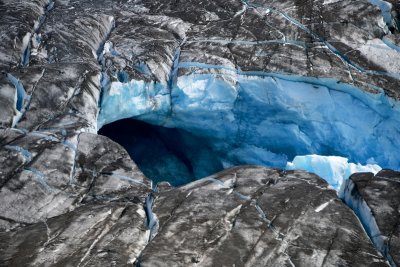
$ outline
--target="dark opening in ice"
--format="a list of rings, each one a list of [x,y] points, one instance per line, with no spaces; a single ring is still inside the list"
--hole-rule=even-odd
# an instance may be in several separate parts
[[[110,124],[106,125],[99,130],[99,134],[106,136],[123,146],[144,174],[156,183],[162,181],[168,181],[171,185],[178,186],[212,174],[223,169],[222,165],[218,161],[217,156],[208,146],[206,141],[183,130],[162,127],[149,124],[132,119],[123,119]]]

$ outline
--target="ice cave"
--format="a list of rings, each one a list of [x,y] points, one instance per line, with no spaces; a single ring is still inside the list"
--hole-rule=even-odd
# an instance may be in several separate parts
[[[396,153],[400,148],[400,105],[383,94],[371,94],[331,79],[318,79],[284,76],[264,73],[246,74],[228,73],[225,78],[219,79],[212,75],[180,76],[172,88],[158,84],[148,84],[133,80],[110,82],[102,98],[99,120],[99,127],[105,124],[111,135],[106,133],[101,129],[99,133],[104,134],[123,145],[146,174],[160,182],[163,171],[165,180],[175,185],[180,185],[212,174],[217,171],[234,166],[251,164],[272,167],[307,170],[316,173],[328,181],[338,191],[343,180],[355,172],[370,171],[376,173],[383,168],[399,169],[400,154]],[[130,144],[128,131],[132,136],[132,140],[139,138],[146,140],[154,138],[157,142],[140,142],[148,150]],[[152,154],[157,163],[142,162],[147,155]],[[124,118],[133,118],[150,124],[140,124],[129,120],[117,121]],[[187,68],[195,64],[183,63],[177,68]],[[160,174],[149,175],[156,169]],[[108,124],[116,120],[118,124]],[[204,66],[209,69],[217,66]]]

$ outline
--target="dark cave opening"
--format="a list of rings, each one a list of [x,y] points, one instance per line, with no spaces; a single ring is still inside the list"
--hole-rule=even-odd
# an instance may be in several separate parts
[[[98,134],[108,137],[122,146],[126,149],[132,159],[143,173],[155,183],[166,181],[175,186],[179,186],[212,174],[223,169],[222,165],[218,159],[218,155],[208,146],[205,140],[186,131],[180,129],[157,126],[133,119],[124,119],[105,125],[99,130]]]

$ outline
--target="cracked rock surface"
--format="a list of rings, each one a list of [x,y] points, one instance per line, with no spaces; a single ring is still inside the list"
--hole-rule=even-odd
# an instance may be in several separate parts
[[[348,207],[338,198],[335,191],[328,188],[327,184],[315,175],[297,171],[283,171],[258,167],[242,166],[222,172],[179,188],[172,188],[165,184],[160,184],[158,193],[153,193],[155,198],[152,211],[158,219],[158,224],[155,228],[156,233],[148,244],[151,231],[145,226],[146,214],[140,199],[129,200],[121,195],[111,201],[107,198],[89,202],[73,211],[14,230],[0,233],[3,242],[0,246],[0,265],[59,265],[70,264],[78,266],[98,266],[98,264],[125,265],[134,263],[138,266],[304,266],[387,266],[386,261],[372,245],[358,220]],[[135,195],[132,191],[127,196]]]
[[[374,176],[370,173],[361,173],[352,175],[346,185],[345,200],[359,216],[362,222],[366,227],[368,233],[373,241],[383,254],[389,259],[393,266],[400,266],[400,200],[399,196],[400,188],[400,172],[388,170],[382,170]]]
[[[258,167],[237,167],[178,188],[160,184],[158,194],[152,190],[152,182],[144,176],[123,148],[106,137],[97,135],[100,108],[104,94],[110,94],[110,82],[126,82],[127,78],[154,85],[145,89],[152,100],[140,107],[146,112],[154,112],[173,114],[172,101],[167,111],[158,109],[163,101],[173,99],[172,88],[179,77],[190,74],[213,75],[234,87],[237,81],[223,74],[230,72],[241,74],[272,72],[305,77],[334,78],[340,83],[346,83],[373,94],[382,94],[399,101],[399,35],[395,19],[391,28],[383,21],[380,9],[366,1],[259,1],[217,0],[213,1],[137,0],[0,0],[0,266],[119,266],[123,265],[166,266],[387,266],[387,261],[373,245],[353,212],[343,204],[322,179],[304,172],[286,172]],[[378,225],[384,235],[392,237],[391,256],[398,263],[398,235],[388,233],[376,211]],[[392,207],[384,193],[372,197],[386,207]],[[373,209],[372,201],[365,195],[366,202]],[[393,3],[395,12],[399,6]]]
[[[152,210],[159,219],[158,233],[142,253],[139,266],[163,266],[167,265],[182,266],[324,266],[386,266],[385,261],[374,249],[355,216],[338,198],[335,191],[327,188],[327,184],[315,175],[302,172],[286,172],[258,167],[248,167],[244,166],[228,170],[179,188],[161,188]]]

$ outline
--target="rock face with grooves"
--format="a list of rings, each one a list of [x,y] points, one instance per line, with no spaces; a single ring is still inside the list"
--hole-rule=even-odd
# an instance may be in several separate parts
[[[382,170],[374,176],[370,173],[363,173],[353,174],[346,183],[343,197],[345,201],[355,212],[360,218],[373,242],[378,248],[389,260],[392,266],[400,266],[400,199],[399,195],[400,191],[400,173],[395,171],[387,170]]]
[[[211,141],[219,154],[230,156],[220,164],[227,167],[243,162],[267,165],[282,164],[295,155],[309,153],[342,153],[364,163],[374,158],[394,168],[400,159],[395,151],[400,148],[399,67],[398,3],[393,2],[388,12],[378,8],[382,1],[331,1],[217,0],[213,1],[133,0],[0,0],[0,266],[79,266],[120,265],[153,266],[387,266],[387,261],[371,243],[354,213],[342,203],[323,180],[312,174],[257,167],[237,167],[178,188],[160,184],[156,193],[152,183],[138,168],[123,147],[108,138],[97,134],[98,127],[113,121],[132,117],[163,126],[178,127]],[[389,232],[399,225],[392,215],[395,203],[388,200],[392,191],[374,193],[360,184],[360,194],[373,212],[380,232],[390,240],[390,263],[399,261],[397,232]],[[379,182],[395,180],[390,172],[382,172]],[[359,115],[369,123],[358,126]]]
[[[327,184],[315,175],[302,172],[282,171],[257,167],[244,166],[228,170],[179,188],[161,188],[152,210],[159,219],[158,233],[142,253],[140,260],[140,266],[310,266],[386,266],[385,261],[371,246],[370,242],[354,214],[345,206],[332,189],[328,189]]]

